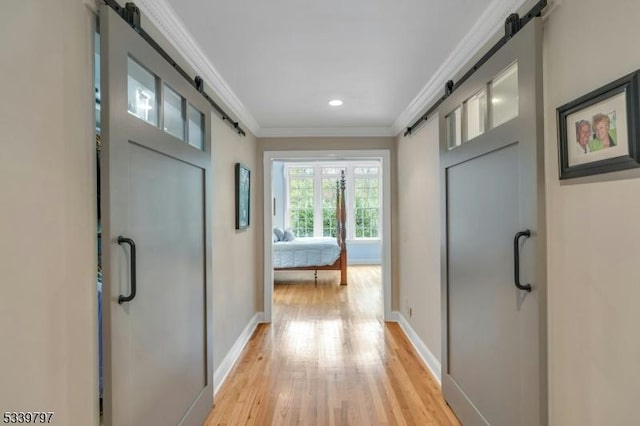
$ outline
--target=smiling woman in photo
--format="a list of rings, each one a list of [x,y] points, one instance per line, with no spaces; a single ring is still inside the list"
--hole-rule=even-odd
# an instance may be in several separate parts
[[[594,116],[593,123],[593,129],[595,133],[595,138],[589,142],[589,149],[591,152],[615,146],[616,145],[614,136],[610,132],[610,119],[608,115],[600,113]]]

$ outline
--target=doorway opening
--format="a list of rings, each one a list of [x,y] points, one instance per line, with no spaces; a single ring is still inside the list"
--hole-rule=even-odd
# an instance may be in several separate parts
[[[323,202],[323,184],[328,190],[343,169],[346,175],[351,174],[351,179],[346,178],[346,227],[347,243],[353,253],[360,253],[361,258],[353,257],[350,263],[379,263],[382,288],[383,320],[388,321],[391,317],[390,176],[390,150],[331,151],[266,151],[263,156],[264,204],[264,322],[272,322],[274,290],[274,228],[287,227],[304,236],[330,236],[332,227],[331,221],[330,202]],[[357,181],[362,193],[376,194],[380,203],[378,209],[362,201],[359,206],[354,203]],[[307,191],[291,192],[291,181],[295,187],[302,185]],[[301,196],[303,203],[293,204],[292,199]],[[321,271],[324,277],[330,277],[333,271]],[[311,220],[299,219],[309,216]],[[301,206],[310,206],[299,211]],[[375,252],[379,253],[376,260]]]

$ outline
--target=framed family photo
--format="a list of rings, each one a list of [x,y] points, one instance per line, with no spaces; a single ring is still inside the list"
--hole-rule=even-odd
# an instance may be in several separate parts
[[[246,166],[240,163],[236,163],[235,168],[235,210],[236,214],[235,229],[240,230],[245,229],[249,227],[250,209],[250,169]]]
[[[640,141],[639,112],[640,90],[639,81],[640,71],[637,71],[562,106],[557,109],[560,179],[566,179],[640,167]]]

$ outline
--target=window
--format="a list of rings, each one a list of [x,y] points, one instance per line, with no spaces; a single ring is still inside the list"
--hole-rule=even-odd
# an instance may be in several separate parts
[[[447,126],[446,131],[447,131],[448,147],[450,150],[462,144],[462,109],[463,108],[459,107],[446,117]]]
[[[181,95],[133,59],[128,56],[127,69],[127,109],[130,114],[154,126],[159,127],[169,134],[197,149],[204,150],[205,146],[205,115],[190,103]],[[162,89],[162,95],[157,97],[157,92]],[[162,99],[161,105],[159,105],[158,97]]]
[[[327,237],[337,237],[337,232],[336,228],[337,224],[337,212],[336,208],[337,194],[337,187],[340,177],[341,172],[344,170],[346,171],[344,167],[321,167],[322,202],[322,231],[321,235]]]
[[[492,127],[496,127],[518,116],[518,66],[516,62],[497,76],[490,84],[491,95],[492,121]]]
[[[354,173],[354,194],[355,238],[378,238],[379,206],[380,206],[378,169],[373,167],[365,168],[356,167]]]
[[[486,90],[484,87],[483,89],[464,103],[465,121],[465,141],[468,141],[484,133],[485,127],[487,104]]]
[[[448,149],[453,149],[471,140],[485,132],[518,117],[518,64],[514,63],[495,77],[474,95],[458,106],[445,117],[445,129]]]
[[[377,239],[380,235],[379,229],[381,209],[380,187],[381,183],[381,167],[379,163],[366,162],[342,162],[340,163],[324,163],[312,164],[289,163],[285,167],[287,210],[285,217],[285,227],[291,228],[296,236],[313,236],[336,237],[337,213],[336,208],[337,186],[342,170],[346,174],[346,190],[347,238],[351,240],[356,239]]]
[[[143,67],[130,57],[127,58],[127,69],[128,75],[127,80],[128,84],[127,88],[128,92],[128,112],[133,115],[155,126],[158,121],[158,111],[156,93],[157,77]]]
[[[183,115],[183,111],[184,99],[167,85],[165,83],[164,88],[164,131],[181,140],[184,140],[185,132],[185,121]]]
[[[204,128],[205,130],[204,114],[202,113],[196,108],[189,103],[187,109],[188,125],[188,143],[193,146],[201,150],[204,150]]]
[[[310,237],[314,235],[314,199],[313,195],[314,191],[314,170],[311,168],[294,168],[289,170],[288,211],[288,227],[290,227],[296,236],[303,237]]]
[[[339,179],[331,178],[322,178],[322,204],[323,202],[322,215],[323,225],[322,236],[329,237],[337,237],[337,232],[336,228],[337,224],[336,196],[337,196],[336,183]]]

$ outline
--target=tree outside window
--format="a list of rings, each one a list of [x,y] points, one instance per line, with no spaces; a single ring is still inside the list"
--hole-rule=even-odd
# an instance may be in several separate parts
[[[323,226],[322,235],[326,237],[336,237],[337,233],[336,202],[337,190],[336,186],[339,178],[335,178],[322,178],[322,216]]]
[[[313,191],[313,178],[309,177],[290,177],[289,182],[289,226],[297,237],[312,237],[314,233],[314,214]]]
[[[321,163],[316,165],[296,164],[288,164],[285,175],[288,182],[288,225],[298,237],[314,236],[337,237],[336,202],[336,185],[343,169],[346,175],[347,239],[379,239],[380,213],[381,204],[380,193],[380,166],[372,163],[354,162],[334,164]]]
[[[354,178],[355,188],[355,238],[378,238],[379,206],[379,182],[377,177],[373,178]]]

